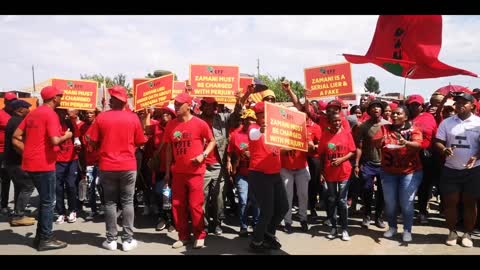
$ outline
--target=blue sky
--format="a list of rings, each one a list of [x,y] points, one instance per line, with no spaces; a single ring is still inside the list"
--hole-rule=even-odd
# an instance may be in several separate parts
[[[81,74],[101,73],[110,76],[125,72],[127,79],[140,78],[156,69],[166,69],[175,72],[181,81],[189,77],[189,64],[213,64],[238,65],[242,73],[256,74],[256,59],[260,57],[260,73],[275,76],[285,76],[291,80],[304,82],[303,68],[345,62],[340,53],[365,54],[371,42],[378,16],[340,16],[334,15],[300,16],[161,16],[154,15],[109,16],[0,16],[0,51],[4,52],[0,57],[0,90],[21,89],[32,85],[31,65],[35,64],[35,77],[37,83],[53,78],[79,79]],[[480,37],[477,32],[480,27],[480,16],[443,16],[443,44],[439,59],[447,64],[480,74]],[[372,64],[353,65],[354,88],[363,91],[363,83],[368,76],[374,76],[379,80],[382,93],[403,91],[404,80],[391,74]],[[480,79],[467,76],[454,76],[445,78],[407,81],[407,94],[419,93],[427,96],[437,89],[450,83],[462,85],[472,88],[480,87]]]

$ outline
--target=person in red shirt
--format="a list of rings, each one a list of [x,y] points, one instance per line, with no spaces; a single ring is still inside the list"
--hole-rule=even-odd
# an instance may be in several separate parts
[[[327,184],[328,202],[328,207],[331,214],[330,219],[332,228],[327,238],[332,239],[337,238],[337,212],[340,216],[342,229],[342,240],[349,241],[350,237],[348,233],[348,208],[347,201],[349,181],[352,171],[352,167],[349,160],[354,154],[356,147],[351,132],[343,127],[341,115],[338,113],[329,114],[329,120],[330,126],[322,135],[318,149],[323,170],[323,175]]]
[[[32,179],[38,191],[40,200],[39,204],[37,230],[34,242],[34,247],[41,251],[45,250],[65,248],[68,244],[53,238],[52,228],[54,215],[56,174],[55,176],[57,154],[56,149],[62,143],[72,138],[72,132],[68,130],[62,136],[59,119],[54,110],[59,106],[64,92],[51,85],[42,89],[41,94],[43,101],[43,105],[27,115],[25,119],[20,124],[14,133],[13,138],[13,143],[17,150],[23,153],[22,160],[22,169],[28,173]]]
[[[76,214],[78,209],[77,204],[77,198],[78,192],[77,188],[78,162],[78,156],[74,144],[74,138],[66,141],[59,145],[59,151],[57,152],[56,173],[56,209],[58,216],[55,224],[62,224],[66,221],[72,223],[76,222]],[[78,139],[78,131],[75,124],[71,122],[67,115],[67,111],[64,109],[55,109],[61,125],[61,136],[68,130],[72,131],[75,137]],[[68,205],[68,212],[66,211],[64,199],[65,188],[66,186]]]
[[[81,155],[80,155],[83,160],[80,162],[82,169],[80,170],[82,174],[81,179],[86,179],[89,184],[90,192],[90,198],[88,198],[91,212],[87,218],[91,219],[97,215],[96,191],[97,189],[100,196],[101,205],[105,206],[105,200],[102,186],[101,185],[98,180],[98,173],[99,151],[92,144],[87,138],[87,133],[90,128],[94,122],[100,110],[96,109],[97,110],[92,110],[86,111],[86,121],[81,125],[79,129],[81,145]]]
[[[308,230],[307,216],[308,194],[308,185],[310,181],[310,175],[307,166],[307,152],[295,150],[281,151],[281,170],[280,175],[285,185],[289,207],[284,219],[285,224],[284,229],[289,234],[293,232],[292,225],[292,207],[294,191],[294,183],[296,187],[299,209],[300,224],[303,232],[307,232]],[[294,106],[291,110],[298,111]]]
[[[4,109],[0,110],[0,188],[1,192],[0,199],[0,214],[6,215],[10,213],[8,206],[10,185],[11,177],[8,172],[5,168],[4,164],[5,158],[5,128],[13,113],[10,103],[18,99],[14,93],[9,92],[5,94],[4,101],[5,105]]]
[[[166,228],[167,228],[169,232],[175,230],[173,219],[173,215],[171,209],[163,209],[163,196],[162,192],[165,185],[164,179],[166,170],[166,145],[164,142],[164,133],[166,125],[172,120],[176,118],[175,111],[169,107],[166,106],[158,110],[158,114],[157,121],[159,121],[157,125],[150,125],[150,132],[153,136],[154,151],[152,161],[150,166],[153,171],[154,177],[153,176],[155,194],[157,195],[156,199],[159,208],[158,219],[156,227],[156,231],[161,231]]]
[[[425,108],[425,103],[423,97],[419,95],[412,95],[407,98],[406,104],[412,123],[415,126],[422,132],[423,139],[422,144],[422,149],[420,152],[420,156],[423,167],[423,179],[418,190],[418,206],[420,223],[424,224],[428,223],[428,214],[427,205],[432,195],[433,183],[440,177],[441,165],[441,158],[439,153],[433,150],[433,142],[437,129],[437,124],[433,115],[427,112],[424,112]]]
[[[280,148],[273,146],[266,145],[264,139],[263,134],[266,126],[265,119],[265,102],[260,102],[255,105],[254,109],[257,119],[257,124],[252,124],[249,128],[249,147],[250,155],[249,174],[248,178],[251,189],[260,209],[260,216],[258,224],[254,228],[253,238],[250,244],[250,248],[254,251],[263,251],[267,249],[280,249],[281,245],[275,237],[276,229],[286,214],[289,206],[286,192],[284,184],[280,175],[281,167]]]
[[[381,178],[383,190],[385,206],[385,212],[389,226],[388,231],[384,233],[385,238],[390,238],[397,233],[397,216],[398,206],[400,206],[403,217],[404,230],[403,235],[403,242],[410,242],[412,239],[411,232],[413,223],[414,207],[414,203],[415,195],[423,177],[422,164],[419,157],[419,153],[423,141],[422,134],[419,128],[413,125],[408,121],[409,117],[407,107],[400,106],[392,112],[392,125],[382,127],[384,137],[382,149],[382,167],[383,173]]]
[[[174,221],[179,235],[179,240],[172,245],[173,248],[179,248],[184,246],[190,242],[190,233],[188,219],[188,213],[187,202],[191,212],[192,226],[194,237],[195,237],[194,248],[200,248],[204,247],[204,240],[206,237],[204,217],[204,178],[206,170],[205,161],[216,145],[215,139],[210,128],[206,122],[197,117],[192,115],[191,111],[193,99],[188,93],[182,93],[175,98],[175,109],[177,118],[169,122],[165,129],[164,141],[167,145],[166,154],[166,164],[165,181],[167,185],[172,177],[172,197]],[[203,147],[206,140],[207,144],[206,148]],[[171,167],[173,157],[174,165]]]
[[[122,206],[122,224],[123,228],[122,245],[124,251],[129,251],[136,248],[138,244],[133,237],[134,209],[133,200],[137,171],[137,164],[135,154],[136,147],[143,145],[146,140],[140,121],[136,114],[124,110],[128,98],[126,89],[122,86],[115,86],[107,90],[110,95],[110,110],[99,115],[94,122],[87,134],[88,137],[92,144],[99,147],[100,159],[99,157],[100,179],[104,192],[106,204],[105,220],[107,231],[106,235],[107,239],[103,242],[102,246],[109,250],[117,250],[117,202],[119,198]]]
[[[309,138],[309,151],[307,157],[307,161],[310,174],[310,179],[308,189],[308,208],[310,212],[311,217],[314,218],[318,216],[315,209],[317,201],[317,197],[319,195],[320,201],[326,203],[326,193],[322,192],[323,189],[320,184],[320,163],[318,151],[318,144],[321,138],[322,131],[319,125],[315,123],[308,117],[306,125]]]
[[[241,127],[230,135],[230,140],[227,151],[227,169],[230,175],[235,177],[238,194],[240,210],[240,231],[239,233],[240,237],[247,237],[248,235],[247,227],[248,215],[248,204],[253,208],[253,226],[257,225],[259,217],[259,210],[254,196],[248,183],[249,165],[250,154],[249,147],[248,130],[251,124],[255,124],[256,117],[255,112],[251,109],[246,109],[242,115],[243,123]]]

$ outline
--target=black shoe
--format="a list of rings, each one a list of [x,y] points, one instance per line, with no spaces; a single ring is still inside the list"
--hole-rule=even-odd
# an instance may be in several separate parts
[[[386,226],[384,222],[381,218],[377,218],[375,222],[375,225],[378,227],[383,229],[387,227]]]
[[[313,218],[317,218],[318,216],[317,212],[316,212],[315,208],[312,208],[310,211],[310,217]]]
[[[247,228],[241,228],[239,234],[240,237],[248,237],[248,232]]]
[[[35,237],[33,241],[33,246],[36,250],[37,248],[38,250],[40,239],[41,238]]]
[[[220,235],[224,232],[223,231],[220,225],[217,225],[214,230],[215,235]]]
[[[156,226],[156,231],[163,231],[161,230],[165,229],[166,225],[166,223],[164,219],[162,218],[160,218],[157,225]]]
[[[46,240],[40,240],[39,243],[37,250],[40,251],[52,250],[65,248],[68,246],[65,242],[53,239],[45,241]]]
[[[258,253],[262,253],[267,251],[269,249],[265,244],[265,242],[256,243],[252,241],[249,245],[250,249],[250,251]]]
[[[264,239],[264,245],[270,249],[278,250],[283,246],[278,242],[277,238],[268,234],[265,234]]]
[[[308,227],[307,221],[301,221],[300,224],[301,222],[301,227],[303,232],[308,232],[309,228]]]
[[[170,232],[176,231],[175,230],[175,228],[171,223],[168,227],[167,231]]]
[[[287,234],[289,234],[293,233],[293,229],[291,224],[289,223],[285,223],[284,230]]]

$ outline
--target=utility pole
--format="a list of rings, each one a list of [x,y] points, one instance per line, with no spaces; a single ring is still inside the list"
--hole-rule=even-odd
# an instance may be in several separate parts
[[[35,80],[34,71],[34,67],[32,64],[32,71],[33,85],[33,91],[36,92],[35,85]]]
[[[260,65],[259,58],[257,58],[257,75],[258,79],[260,75]]]

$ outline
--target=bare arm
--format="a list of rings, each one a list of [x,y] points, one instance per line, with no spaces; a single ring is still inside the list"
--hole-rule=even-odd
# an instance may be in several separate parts
[[[24,148],[23,137],[23,130],[17,128],[14,133],[12,139],[12,143],[15,149],[19,154],[23,155]]]
[[[300,111],[303,109],[301,104],[300,103],[298,98],[291,88],[290,84],[282,84],[282,88],[289,96],[292,101],[293,105]],[[305,103],[307,103],[307,100],[305,100]]]
[[[67,140],[72,138],[72,133],[69,128],[64,135],[60,137],[55,136],[50,138],[51,139],[51,143],[55,146],[57,146],[61,144]]]

